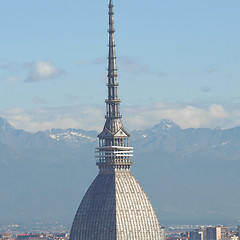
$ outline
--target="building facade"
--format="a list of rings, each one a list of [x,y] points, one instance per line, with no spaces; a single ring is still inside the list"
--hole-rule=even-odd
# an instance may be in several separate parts
[[[240,226],[238,226],[237,229],[237,234],[240,238]]]
[[[228,227],[222,226],[221,227],[221,239],[224,240],[228,240],[229,238],[229,231]]]
[[[118,87],[114,32],[114,16],[112,0],[109,1],[109,42],[108,65],[108,97],[106,100],[106,121],[103,130],[99,135],[99,146],[96,150],[97,164],[99,168],[99,173],[89,188],[82,201],[75,216],[72,226],[70,236],[70,240],[147,240],[164,240],[163,235],[164,230],[160,226],[155,212],[148,198],[143,190],[131,173],[130,168],[132,164],[133,148],[129,146],[129,139],[130,135],[125,129],[122,123],[122,116],[120,112],[120,105],[121,101],[118,96]]]
[[[221,227],[207,227],[206,231],[207,233],[207,240],[220,240],[221,238]]]
[[[202,230],[196,230],[194,231],[190,231],[189,234],[189,240],[204,240],[204,234]]]

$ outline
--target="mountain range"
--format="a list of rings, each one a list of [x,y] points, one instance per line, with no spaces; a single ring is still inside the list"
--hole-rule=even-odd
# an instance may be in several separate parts
[[[170,120],[163,120],[158,124],[146,130],[135,130],[131,132],[131,143],[134,148],[134,154],[132,172],[149,197],[156,211],[162,225],[177,223],[196,224],[223,224],[238,223],[240,217],[240,127],[225,130],[204,128],[194,129],[182,129]],[[78,129],[55,129],[33,133],[16,129],[4,119],[0,118],[0,189],[1,193],[0,202],[0,224],[42,222],[61,222],[70,226],[82,197],[98,172],[94,157],[94,149],[98,143],[97,138],[98,132]]]

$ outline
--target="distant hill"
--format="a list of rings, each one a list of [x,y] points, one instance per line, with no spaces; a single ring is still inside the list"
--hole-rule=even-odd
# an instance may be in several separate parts
[[[168,120],[162,120],[160,123],[149,129],[143,130],[136,130],[131,132],[131,142],[134,147],[134,163],[131,170],[148,195],[156,210],[162,224],[173,223],[210,223],[214,224],[237,223],[240,217],[240,127],[233,128],[228,130],[202,128],[198,129],[182,129],[174,123]],[[0,224],[13,223],[27,223],[37,221],[46,222],[62,222],[70,226],[79,204],[84,194],[98,172],[95,162],[94,149],[97,145],[97,132],[78,129],[55,129],[43,132],[31,133],[16,129],[5,120],[0,117],[0,189],[1,193],[0,202]]]

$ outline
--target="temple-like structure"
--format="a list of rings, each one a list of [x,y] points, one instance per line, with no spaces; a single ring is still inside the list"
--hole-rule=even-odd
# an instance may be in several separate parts
[[[121,100],[118,97],[118,88],[114,32],[114,16],[112,0],[110,0],[109,7],[109,45],[108,68],[108,97],[106,100],[106,121],[103,130],[99,135],[99,146],[96,150],[97,159],[97,164],[99,168],[99,174],[90,186],[81,203],[74,219],[70,235],[70,240],[162,240],[161,233],[161,229],[155,212],[148,198],[139,184],[130,172],[130,168],[132,164],[131,158],[133,153],[133,148],[129,146],[129,134],[124,128],[121,120],[120,107]]]

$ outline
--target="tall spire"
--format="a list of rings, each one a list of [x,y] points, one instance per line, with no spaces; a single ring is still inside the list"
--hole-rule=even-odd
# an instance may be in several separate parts
[[[108,98],[106,101],[107,107],[107,111],[106,118],[121,118],[120,111],[120,104],[121,100],[119,99],[118,98],[118,87],[117,76],[116,57],[115,44],[114,35],[115,31],[114,26],[114,16],[113,5],[112,0],[110,0],[109,5],[109,27],[108,31],[109,33],[109,45],[108,66]]]
[[[108,67],[108,79],[109,79],[113,78],[117,80],[117,76],[116,59],[115,44],[114,35],[115,31],[114,26],[114,18],[113,5],[112,0],[110,0],[109,7],[109,30],[108,28],[109,36],[109,53],[108,60],[109,58]]]
[[[163,240],[161,233],[161,229],[155,212],[148,198],[139,184],[130,172],[130,168],[132,163],[131,158],[133,154],[133,148],[129,146],[129,135],[123,127],[119,109],[120,101],[117,94],[118,87],[114,38],[113,15],[113,7],[112,0],[110,0],[109,7],[109,55],[108,78],[108,98],[106,101],[107,107],[106,122],[102,132],[98,135],[99,141],[99,146],[96,150],[97,164],[99,168],[99,173],[87,191],[78,209],[73,222],[70,235],[70,240],[141,240]]]
[[[116,57],[114,35],[115,31],[114,26],[114,18],[113,5],[112,0],[110,0],[109,5],[109,44],[108,67],[108,97],[106,100],[106,105],[107,111],[105,116],[106,120],[103,130],[98,136],[99,140],[99,146],[96,150],[98,160],[97,163],[101,172],[103,173],[115,171],[129,171],[132,163],[131,159],[129,158],[133,156],[133,148],[129,146],[129,136],[130,136],[124,128],[121,120],[120,107],[121,100],[118,97],[118,87],[117,76]]]

